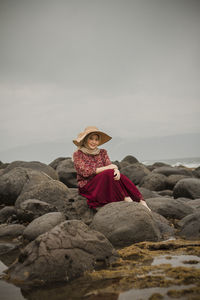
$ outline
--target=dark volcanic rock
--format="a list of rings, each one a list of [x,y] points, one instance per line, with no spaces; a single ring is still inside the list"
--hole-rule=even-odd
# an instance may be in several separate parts
[[[187,201],[187,204],[191,206],[195,211],[196,212],[200,210],[200,197],[199,199],[191,200]]]
[[[200,212],[196,212],[194,213],[189,215],[183,218],[178,224],[181,228],[178,234],[180,236],[183,238],[190,239],[188,240],[194,239],[198,240],[200,237]]]
[[[166,166],[170,166],[171,165],[161,162],[155,162],[155,163],[151,165],[147,165],[146,167],[151,171],[152,171],[157,168],[160,167]]]
[[[12,238],[16,237],[20,235],[22,235],[23,232],[25,228],[25,226],[18,224],[1,224],[0,227],[0,237],[3,238],[9,238],[13,237]]]
[[[17,214],[17,211],[14,206],[7,206],[3,208],[0,211],[0,221],[1,225],[2,223],[6,223],[12,216]]]
[[[53,181],[52,179],[48,177],[45,173],[39,172],[35,170],[25,168],[17,167],[16,167],[7,172],[0,177],[0,203],[3,203],[7,205],[14,205],[17,198],[23,190],[27,189],[36,184],[39,183],[46,181]]]
[[[135,157],[131,155],[127,155],[120,163],[121,169],[122,167],[126,167],[126,166],[134,164],[139,162]]]
[[[161,196],[157,193],[159,192],[152,191],[146,188],[142,187],[137,187],[142,195],[144,199],[152,198],[156,197],[160,197]]]
[[[81,221],[74,220],[72,221],[66,221],[55,227],[51,230],[41,235],[35,240],[28,244],[19,257],[18,261],[10,267],[7,271],[9,277],[12,282],[17,282],[26,283],[30,285],[64,281],[68,281],[81,275],[87,270],[92,270],[96,264],[103,263],[114,260],[117,255],[109,241],[100,233],[92,230]]]
[[[34,219],[39,217],[47,213],[52,212],[57,212],[57,208],[54,206],[47,203],[46,202],[35,199],[30,199],[26,200],[20,204],[20,208],[21,209],[17,210],[18,214],[18,217],[20,213],[21,219],[23,219],[23,214],[25,218],[25,215],[32,215],[31,221]]]
[[[33,186],[28,190],[20,194],[20,195],[17,199],[15,205],[18,208],[20,208],[21,203],[29,199],[37,199],[48,203],[54,206],[59,210],[57,211],[64,212],[67,208],[67,201],[69,194],[69,189],[62,183],[59,181],[53,180],[51,181],[43,182],[39,184]]]
[[[184,197],[188,198],[195,199],[200,197],[200,179],[194,178],[187,178],[179,181],[178,182],[175,186],[173,192],[174,198]]]
[[[163,191],[158,191],[158,194],[161,196],[167,196],[172,197],[173,195],[173,191],[171,190],[161,190]]]
[[[157,168],[152,171],[153,173],[157,173],[162,174],[166,176],[175,175],[183,175],[192,177],[193,176],[192,171],[186,168],[182,167],[173,167],[167,166],[164,166]]]
[[[54,169],[56,170],[57,167],[60,162],[68,158],[66,157],[60,157],[56,159],[49,164],[49,166],[50,166]]]
[[[165,218],[180,219],[194,212],[194,210],[188,205],[182,201],[176,200],[172,198],[166,197],[158,197],[154,198],[151,198],[146,200],[146,201],[148,205],[152,210],[165,217]]]
[[[136,185],[140,183],[144,176],[148,175],[150,172],[143,164],[139,163],[134,163],[134,164],[126,166],[121,168],[120,172],[126,176]]]
[[[182,175],[169,175],[167,178],[167,183],[168,189],[173,190],[173,189],[177,182],[181,180],[181,179],[188,178],[188,176]]]
[[[194,176],[195,177],[200,178],[200,166],[198,167],[194,170],[192,171]]]
[[[153,218],[149,210],[142,205],[138,203],[134,202],[130,203],[122,201],[123,202],[114,202],[106,205],[99,210],[94,217],[92,222],[91,227],[92,228],[99,231],[105,235],[110,241],[113,245],[123,247],[129,245],[133,243],[144,241],[158,241],[161,237],[160,231]]]
[[[167,177],[164,175],[156,173],[150,173],[150,174],[144,177],[140,184],[140,186],[148,189],[153,191],[157,191],[166,190],[167,188]]]
[[[53,213],[48,213],[39,217],[38,218],[33,220],[26,228],[23,233],[24,238],[28,240],[33,240],[41,234],[42,234],[50,230],[57,225],[66,220],[63,214],[59,212],[51,212]]]
[[[172,237],[174,237],[175,232],[173,227],[172,227],[167,219],[161,215],[157,213],[152,211],[152,215],[155,222],[159,229],[162,236],[162,239],[168,239]]]
[[[58,180],[58,176],[55,170],[51,167],[43,163],[36,161],[27,162],[25,161],[15,161],[11,163],[10,163],[8,167],[4,170],[4,174],[8,173],[9,172],[13,169],[17,167],[26,168],[38,171],[43,172],[52,178],[52,179],[57,180]]]
[[[76,188],[77,186],[77,173],[74,167],[74,165],[71,159],[67,159],[60,161],[56,169],[57,173],[58,171],[59,180],[65,184],[70,188]]]

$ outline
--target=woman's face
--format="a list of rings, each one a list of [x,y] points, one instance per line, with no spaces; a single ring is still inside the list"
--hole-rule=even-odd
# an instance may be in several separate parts
[[[91,134],[93,135],[89,135],[89,137],[87,139],[86,144],[89,149],[94,150],[98,147],[99,143],[99,136],[96,134]]]

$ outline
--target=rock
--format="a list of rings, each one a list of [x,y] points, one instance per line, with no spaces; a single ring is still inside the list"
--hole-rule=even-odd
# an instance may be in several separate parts
[[[131,165],[139,162],[135,157],[131,155],[127,155],[120,163],[120,168],[125,167],[129,165]]]
[[[60,162],[67,159],[66,157],[60,157],[56,159],[49,164],[49,166],[56,170],[57,167]]]
[[[20,195],[17,199],[15,205],[16,208],[20,208],[21,203],[29,199],[37,199],[45,202],[56,207],[58,211],[63,212],[67,209],[67,201],[69,194],[69,189],[62,183],[59,181],[53,180],[51,181],[47,181],[33,186],[28,190],[20,194]]]
[[[160,167],[166,166],[170,166],[171,165],[161,162],[155,162],[155,163],[151,165],[147,165],[146,167],[151,171],[152,171],[157,168]]]
[[[196,212],[194,213],[189,215],[183,218],[178,224],[181,228],[177,235],[181,236],[183,238],[190,240],[195,239],[195,240],[199,240],[200,236],[200,212]]]
[[[11,281],[14,282],[28,283],[29,285],[68,281],[82,275],[85,270],[93,270],[96,265],[112,262],[117,256],[116,252],[108,240],[100,233],[92,230],[81,221],[74,220],[72,221],[66,221],[55,227],[51,230],[41,235],[36,239],[27,245],[20,255],[17,262],[12,265],[6,272]]]
[[[17,211],[18,217],[19,219],[19,214],[21,219],[24,219],[27,214],[32,216],[31,221],[47,213],[52,212],[57,212],[57,208],[54,206],[47,203],[46,202],[35,199],[28,199],[21,203],[19,207],[21,208],[18,210]],[[22,215],[26,215],[24,216],[22,218]]]
[[[146,200],[146,201],[148,205],[152,210],[153,211],[165,217],[165,218],[176,219],[181,219],[186,216],[192,213],[193,213],[193,208],[181,201],[173,199],[174,198],[164,197],[157,197],[155,198],[150,198]]]
[[[83,221],[85,224],[89,225],[92,221],[95,213],[94,210],[90,209],[88,205],[87,204],[87,199],[78,194],[78,189],[73,188],[69,189],[70,192],[67,201],[67,208],[65,212],[66,219],[70,220],[75,219]]]
[[[158,195],[163,196],[167,196],[172,197],[173,195],[173,191],[169,190],[161,190],[163,191],[158,191]]]
[[[139,242],[144,241],[156,241],[160,240],[161,236],[160,232],[157,225],[155,223],[151,214],[147,208],[140,204],[135,202],[123,202],[114,202],[106,205],[101,208],[95,215],[91,224],[91,228],[103,233],[114,246],[123,247]]]
[[[17,214],[17,211],[14,206],[6,206],[0,210],[0,221],[1,225],[2,223],[6,223],[12,216]]]
[[[199,199],[191,200],[189,198],[189,201],[187,201],[187,204],[191,206],[194,210],[196,212],[200,210],[200,197]],[[178,199],[180,199],[179,197]]]
[[[50,230],[54,227],[59,224],[65,220],[65,218],[63,214],[59,212],[51,212],[53,213],[48,213],[39,217],[38,218],[33,220],[26,228],[23,233],[23,237],[28,240],[33,240],[39,236],[39,235],[44,233]]]
[[[52,167],[40,162],[36,161],[27,162],[25,161],[15,161],[11,163],[10,163],[8,167],[4,170],[4,174],[8,173],[9,172],[13,169],[17,167],[26,168],[38,171],[43,172],[52,178],[52,179],[57,180],[58,180],[58,176],[56,172]]]
[[[192,171],[194,177],[200,178],[200,166],[196,168],[194,168],[196,169]]]
[[[139,163],[134,163],[134,164],[126,166],[121,168],[120,172],[126,176],[136,185],[140,183],[144,176],[148,175],[150,172],[143,164]]]
[[[167,183],[168,189],[173,190],[173,189],[177,182],[181,180],[181,179],[188,178],[188,176],[182,175],[169,175],[167,178]]]
[[[60,161],[56,169],[57,172],[59,177],[59,180],[69,187],[70,188],[75,188],[78,186],[77,183],[77,173],[74,167],[74,165],[71,159],[66,159],[61,161]]]
[[[143,187],[137,187],[142,195],[144,199],[152,198],[156,197],[160,197],[159,196],[158,192],[155,192]]]
[[[19,248],[19,244],[17,244],[5,242],[2,243],[1,241],[0,246],[0,255],[7,254],[10,252]]]
[[[200,197],[200,179],[194,178],[186,178],[177,182],[177,183],[174,188],[173,193],[174,198],[184,197],[188,198],[195,199]]]
[[[6,167],[10,164],[8,163],[3,163],[1,160],[0,162],[0,169],[2,170],[6,168],[8,168]]]
[[[162,236],[162,239],[168,239],[172,237],[174,237],[175,233],[174,228],[170,226],[170,224],[168,220],[164,217],[161,215],[157,213],[152,211],[152,215],[155,222],[159,229]]]
[[[158,168],[157,168],[152,171],[152,172],[162,174],[166,176],[175,175],[183,175],[191,177],[193,176],[192,171],[186,168],[182,167],[175,167],[167,166],[163,166]]]
[[[153,191],[157,191],[166,190],[167,188],[167,177],[164,175],[156,173],[150,173],[150,174],[144,177],[140,183],[140,186],[148,189]]]
[[[25,226],[18,224],[1,224],[0,227],[0,237],[3,238],[12,238],[16,237],[20,235],[22,235],[23,232],[25,228]]]
[[[36,183],[46,181],[53,180],[50,178],[48,178],[46,174],[33,170],[25,168],[17,167],[16,167],[7,172],[0,177],[0,203],[3,203],[7,205],[14,205],[17,198],[25,187],[28,188],[35,185]]]

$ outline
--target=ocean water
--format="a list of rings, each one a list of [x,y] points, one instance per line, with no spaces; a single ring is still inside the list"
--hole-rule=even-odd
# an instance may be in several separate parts
[[[156,162],[162,162],[168,164],[170,164],[172,166],[180,166],[182,165],[189,168],[196,168],[200,166],[200,157],[191,157],[187,158],[180,158],[168,159],[148,160],[141,162],[146,165],[150,165]]]

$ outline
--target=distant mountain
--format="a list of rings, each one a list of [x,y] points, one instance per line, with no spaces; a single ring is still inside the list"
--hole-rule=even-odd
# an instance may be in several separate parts
[[[200,133],[193,134],[187,134],[161,137],[137,138],[127,138],[115,137],[107,144],[105,146],[112,160],[122,160],[126,155],[130,154],[136,157],[139,161],[150,160],[159,160],[186,157],[200,157]],[[27,161],[36,160],[46,163],[49,163],[58,157],[71,157],[76,148],[71,141],[71,139],[61,141],[47,142],[27,145],[6,150],[0,152],[0,160],[3,162],[10,162],[16,160],[23,160]]]

